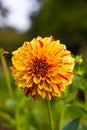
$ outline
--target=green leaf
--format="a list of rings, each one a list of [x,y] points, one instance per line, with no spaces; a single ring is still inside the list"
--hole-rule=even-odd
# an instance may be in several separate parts
[[[71,93],[66,94],[68,95],[62,95],[60,98],[59,96],[59,100],[62,100],[66,102],[67,103],[75,99],[75,98],[77,94],[77,90]]]
[[[72,85],[76,88],[80,88],[78,89],[85,90],[86,89],[87,91],[87,80],[82,77],[78,76],[75,76],[73,80],[73,84]]]
[[[65,102],[67,102],[67,103],[75,99],[75,98],[77,94],[77,90],[73,92],[68,94],[65,98]]]
[[[0,118],[5,120],[11,124],[14,124],[14,119],[9,115],[11,114],[1,111],[0,112]]]
[[[66,115],[72,118],[82,118],[80,119],[84,118],[82,119],[87,119],[87,110],[83,107],[75,105],[69,105],[68,107],[67,105],[66,111]]]
[[[79,125],[80,119],[78,118],[76,119],[75,119],[71,121],[67,124],[66,125],[63,129],[64,130],[77,130]]]

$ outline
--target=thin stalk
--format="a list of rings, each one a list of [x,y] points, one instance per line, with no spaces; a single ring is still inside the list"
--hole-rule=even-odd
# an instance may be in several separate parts
[[[11,84],[9,73],[8,69],[5,58],[4,56],[1,56],[2,65],[4,70],[5,75],[7,84],[7,86],[9,93],[10,97],[13,98],[13,94]]]
[[[84,94],[85,96],[85,106],[87,110],[87,92],[86,89]]]
[[[20,125],[20,119],[19,115],[18,106],[16,106],[15,112],[16,124],[16,130],[21,130]]]
[[[54,130],[54,126],[52,114],[51,105],[49,99],[48,101],[48,110],[50,123],[51,126],[51,130]]]
[[[65,109],[65,105],[61,113],[60,121],[59,126],[59,130],[62,130],[64,117]]]
[[[64,118],[64,115],[66,107],[65,101],[61,102],[64,103],[62,105],[63,107],[60,118],[59,129],[60,130],[62,130]],[[65,96],[67,96],[68,91],[68,87],[67,87],[65,92]]]
[[[8,67],[6,63],[5,57],[3,56],[1,56],[2,65],[4,70],[5,75],[7,84],[7,86],[9,93],[10,97],[13,98],[14,97],[13,94],[11,83],[9,72]],[[16,125],[17,125],[16,130],[21,130],[20,125],[20,119],[19,115],[18,106],[16,106],[15,111]]]

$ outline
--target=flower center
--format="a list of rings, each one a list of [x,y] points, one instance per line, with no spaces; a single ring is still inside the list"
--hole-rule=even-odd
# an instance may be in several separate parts
[[[36,60],[35,62],[34,60],[33,67],[33,72],[35,75],[44,76],[46,75],[47,69],[47,65],[46,61],[40,60]]]

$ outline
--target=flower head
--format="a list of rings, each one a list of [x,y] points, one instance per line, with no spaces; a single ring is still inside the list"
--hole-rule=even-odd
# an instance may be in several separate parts
[[[29,42],[24,42],[23,46],[19,48],[15,51],[11,54],[13,54],[12,61],[12,67],[11,67],[14,79],[15,79],[17,86],[23,90],[26,96],[28,96],[30,95],[35,98],[43,98],[51,99],[52,95],[54,97],[59,97],[62,91],[64,91],[66,86],[70,84],[72,80],[73,74],[74,60],[71,56],[71,52],[67,50],[65,45],[60,43],[60,42],[58,39],[56,42],[52,36],[51,37],[41,38],[43,37],[38,37]]]

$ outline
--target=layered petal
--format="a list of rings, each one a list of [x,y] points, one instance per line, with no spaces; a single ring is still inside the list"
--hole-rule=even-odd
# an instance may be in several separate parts
[[[73,73],[74,63],[74,59],[71,55],[71,52],[67,50],[65,45],[60,43],[60,41],[58,40],[53,40],[55,39],[51,36],[49,37],[44,37],[46,38],[38,37],[33,39],[32,41],[28,42],[24,42],[23,46],[19,48],[16,51],[12,52],[13,56],[12,57],[12,64],[11,68],[13,76],[16,82],[16,85],[23,90],[26,96],[28,96],[30,95],[35,98],[46,98],[50,100],[52,96],[55,97],[59,97],[61,94],[61,92],[65,91],[66,86],[72,83],[72,79],[74,75]]]

